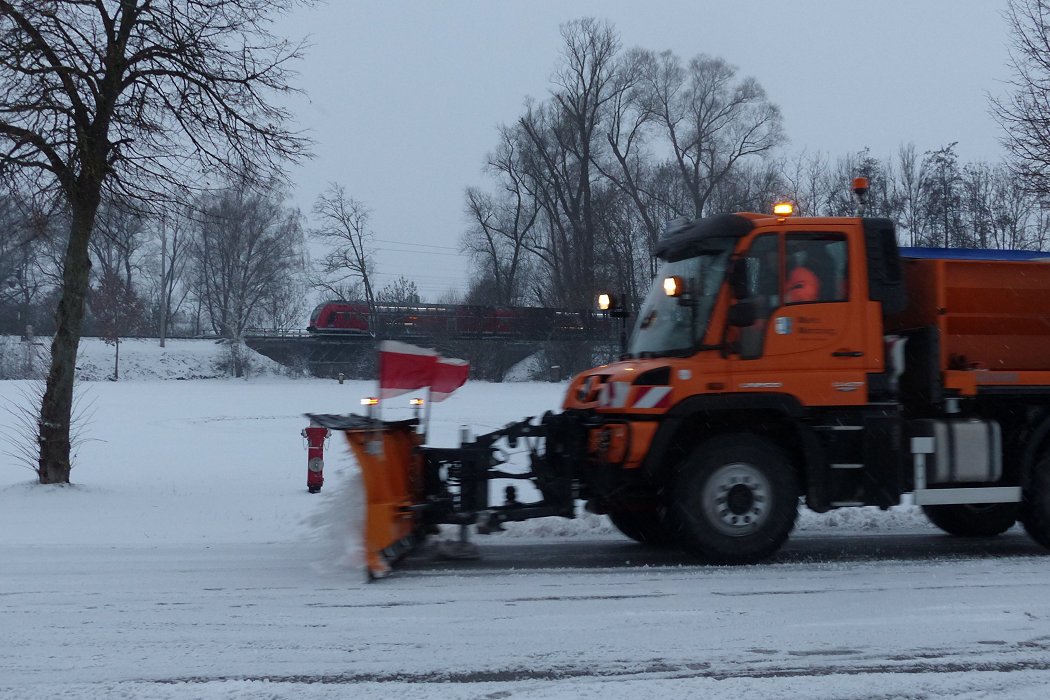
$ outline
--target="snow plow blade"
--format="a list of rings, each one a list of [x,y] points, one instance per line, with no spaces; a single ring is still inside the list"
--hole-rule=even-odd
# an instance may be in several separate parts
[[[385,421],[354,415],[326,415],[308,414],[310,419],[329,429],[342,431],[361,469],[365,504],[363,539],[367,570],[371,579],[388,575],[392,563],[405,554],[426,537],[420,510],[424,501],[423,486],[423,455],[419,450],[422,440],[416,429],[418,420]]]
[[[372,578],[382,578],[390,572],[392,564],[445,525],[459,526],[461,541],[470,525],[483,534],[502,531],[502,523],[549,516],[575,517],[575,485],[573,465],[580,446],[578,425],[564,416],[548,414],[535,426],[530,417],[451,448],[423,447],[417,419],[386,421],[355,415],[306,414],[317,425],[343,432],[360,466],[365,493],[364,546],[368,571]],[[515,486],[504,486],[502,504],[491,503],[492,480],[527,480],[539,495],[539,500],[519,502]],[[513,448],[524,442],[528,466],[515,465],[515,470],[503,469],[511,456],[495,444],[501,443]]]

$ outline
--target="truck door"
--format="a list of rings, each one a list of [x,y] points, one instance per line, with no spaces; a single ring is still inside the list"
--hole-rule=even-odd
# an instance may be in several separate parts
[[[867,399],[866,379],[873,358],[866,357],[865,305],[858,292],[860,286],[851,284],[849,246],[846,234],[834,231],[806,231],[762,235],[755,238],[749,256],[766,256],[772,238],[776,237],[778,246],[776,279],[780,286],[763,326],[759,345],[741,343],[735,362],[731,363],[736,391],[773,391],[793,394],[805,405],[848,405],[865,403]]]

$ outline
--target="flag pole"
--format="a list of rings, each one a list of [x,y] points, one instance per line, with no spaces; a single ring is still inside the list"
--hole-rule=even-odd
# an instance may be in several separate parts
[[[383,395],[383,373],[384,355],[382,349],[382,341],[376,347],[377,361],[376,365],[377,387],[375,396],[376,400],[375,410],[377,415],[374,417],[381,418],[381,410]],[[368,417],[372,418],[373,416],[370,409]]]
[[[429,432],[429,425],[430,417],[432,388],[428,385],[424,407],[423,430],[423,444],[426,444]]]

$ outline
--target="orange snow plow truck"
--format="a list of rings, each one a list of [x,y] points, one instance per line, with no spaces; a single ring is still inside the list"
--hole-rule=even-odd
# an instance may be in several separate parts
[[[659,273],[637,316],[626,352],[619,361],[583,372],[570,382],[561,412],[524,420],[451,449],[422,446],[415,421],[385,422],[357,416],[310,416],[324,426],[345,431],[363,469],[367,505],[365,536],[371,573],[386,574],[392,560],[444,523],[495,532],[503,522],[550,516],[573,517],[577,502],[608,517],[623,534],[642,543],[674,545],[714,563],[755,563],[775,553],[793,529],[801,500],[817,513],[849,506],[896,506],[907,493],[943,531],[962,536],[996,536],[1019,520],[1034,539],[1050,548],[1050,261],[1030,252],[898,248],[894,226],[887,218],[804,218],[778,208],[774,215],[747,213],[718,215],[671,227],[658,243]],[[538,497],[521,503],[513,486],[495,503],[490,489],[501,479],[527,479]],[[529,466],[515,472],[496,445],[526,446]]]

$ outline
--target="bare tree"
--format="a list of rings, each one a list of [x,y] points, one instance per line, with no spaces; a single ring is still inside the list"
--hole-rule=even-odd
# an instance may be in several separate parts
[[[602,117],[614,96],[613,79],[620,42],[612,25],[588,18],[567,23],[560,28],[564,40],[563,61],[553,76],[554,90],[549,103],[529,106],[519,121],[532,146],[527,154],[532,190],[545,214],[543,239],[532,250],[543,259],[549,276],[555,304],[587,308],[595,292],[594,269],[597,228],[593,186],[599,174],[593,164],[602,146],[600,127]]]
[[[300,327],[302,311],[307,306],[307,285],[304,279],[297,275],[284,277],[270,290],[263,297],[260,303],[257,317],[266,330],[284,333]]]
[[[377,301],[385,303],[402,304],[420,304],[422,300],[415,282],[407,278],[402,275],[396,280],[386,285],[380,289],[376,296]]]
[[[521,156],[522,128],[500,127],[501,143],[494,153],[489,155],[486,171],[495,178],[500,191],[494,196],[474,187],[466,190],[466,213],[471,225],[461,240],[463,250],[469,253],[484,278],[491,281],[491,289],[486,302],[503,305],[521,303],[523,297],[522,270],[527,264],[527,255],[539,211],[538,201],[529,192]]]
[[[232,343],[239,343],[245,332],[261,315],[275,317],[272,308],[267,314],[267,303],[279,298],[287,298],[286,287],[294,287],[296,275],[303,269],[304,247],[298,212],[284,207],[284,195],[278,190],[263,194],[240,187],[232,187],[221,192],[203,195],[192,254],[204,306],[213,331]]]
[[[596,164],[603,175],[629,199],[643,234],[644,251],[621,251],[630,258],[637,256],[656,262],[649,254],[655,247],[665,221],[674,218],[678,208],[668,204],[676,198],[660,187],[665,173],[649,145],[657,139],[658,122],[647,101],[648,85],[646,81],[655,71],[656,54],[649,51],[634,48],[620,58],[612,85],[613,97],[605,124],[605,139],[610,157]],[[617,237],[620,243],[628,242],[637,237],[618,225]],[[632,299],[649,284],[647,280],[632,294],[625,287],[620,290]],[[655,272],[650,262],[649,278]],[[621,218],[622,225],[632,223]],[[633,279],[629,286],[635,286]]]
[[[1025,190],[1023,184],[1018,181],[1007,166],[1000,164],[991,169],[991,188],[989,205],[991,221],[990,247],[1001,249],[1030,249],[1041,250],[1046,242],[1046,228],[1037,225],[1040,207],[1038,198]]]
[[[22,231],[22,219],[14,197],[6,194],[0,194],[0,291],[9,286],[13,287],[22,254],[27,246],[26,238]]]
[[[596,259],[596,289],[612,292],[629,308],[637,308],[650,284],[649,265],[650,256],[649,233],[632,200],[622,189],[612,186],[601,188],[598,199],[600,222],[598,243],[604,253]]]
[[[928,174],[923,193],[924,213],[931,227],[929,238],[922,242],[926,245],[938,245],[945,248],[962,246],[966,244],[962,220],[962,176],[955,151],[956,141],[938,149],[927,151],[924,155],[924,167]]]
[[[992,112],[1004,130],[1002,142],[1013,158],[1015,168],[1030,191],[1042,194],[1050,194],[1050,131],[1046,128],[1050,115],[1050,102],[1047,91],[1047,83],[1050,78],[1050,2],[1046,0],[1011,0],[1005,13],[1012,35],[1009,64],[1014,76],[1009,82],[1014,91],[1008,97],[991,99]]]
[[[44,484],[70,481],[70,425],[75,365],[89,281],[89,245],[104,190],[118,191],[134,200],[165,185],[200,181],[201,173],[237,168],[256,174],[277,170],[282,159],[303,157],[306,142],[286,127],[288,113],[268,100],[269,93],[289,91],[289,62],[298,56],[300,48],[270,34],[270,15],[291,5],[295,0],[122,0],[87,2],[83,0],[0,0],[0,172],[24,181],[30,190],[53,192],[65,201],[70,213],[68,242],[62,265],[62,293],[57,306],[51,365],[41,406],[39,440],[39,479]]]
[[[117,277],[127,286],[132,285],[137,279],[139,272],[139,256],[147,238],[146,219],[143,213],[120,199],[105,198],[100,205],[96,217],[95,231],[89,244],[93,275],[99,284],[104,277]]]
[[[155,219],[157,243],[155,275],[156,295],[156,317],[160,347],[164,347],[171,323],[188,294],[189,288],[182,284],[191,248],[191,221],[188,207],[180,206],[169,212],[163,212]]]
[[[9,191],[0,198],[0,309],[4,310],[4,320],[9,329],[19,333],[27,333],[28,327],[38,322],[38,301],[50,290],[53,278],[48,252],[55,229],[56,219],[51,212],[40,208],[41,202],[28,197],[24,193]]]
[[[339,183],[330,183],[328,187],[318,198],[313,208],[315,227],[309,230],[311,237],[328,245],[330,250],[320,259],[320,268],[324,278],[315,281],[315,286],[337,296],[349,286],[358,283],[362,285],[371,320],[369,328],[376,329],[376,302],[373,277],[374,267],[371,245],[374,236],[369,226],[370,210],[361,202],[350,197]]]
[[[850,183],[857,177],[868,178],[869,192],[866,198],[865,215],[898,219],[902,210],[902,195],[891,160],[884,161],[873,155],[868,147],[836,158],[833,166],[826,168],[820,180],[823,190],[819,197],[822,204],[821,214],[829,216],[854,216],[857,212],[857,202]]]
[[[679,58],[668,51],[647,62],[645,101],[648,109],[661,124],[671,145],[673,162],[678,169],[688,210],[678,211],[679,215],[698,217],[708,213],[708,202],[723,179],[730,175],[739,161],[765,155],[785,140],[779,108],[768,100],[762,86],[753,78],[736,79],[736,69],[721,59],[700,54],[683,67]]]
[[[823,215],[830,210],[830,194],[833,186],[829,183],[830,169],[828,154],[818,152],[811,154],[803,151],[793,157],[781,162],[780,167],[784,181],[785,189],[783,194],[795,205],[798,214],[804,216],[816,216]]]
[[[641,185],[639,166],[652,156],[646,149],[654,120],[654,116],[644,102],[645,93],[642,79],[651,69],[653,53],[639,49],[632,49],[619,57],[610,86],[611,97],[607,118],[603,120],[605,128],[603,136],[609,147],[610,160],[619,167],[609,167],[607,163],[596,163],[603,175],[628,196],[636,197],[645,190]],[[637,212],[645,220],[649,208],[640,201]]]
[[[99,334],[105,342],[115,347],[114,371],[112,380],[119,380],[119,352],[121,336],[137,333],[144,317],[144,304],[129,280],[121,277],[118,271],[108,269],[103,274],[98,285],[89,293],[89,304],[97,325]]]
[[[962,227],[964,234],[962,244],[967,247],[989,248],[991,244],[993,224],[991,211],[993,194],[993,167],[985,162],[966,163],[962,168],[960,190]]]
[[[910,143],[899,147],[897,155],[897,196],[901,204],[900,223],[907,232],[910,244],[914,246],[927,238],[929,225],[923,210],[923,194],[927,188],[926,182],[930,175],[927,170],[925,160],[920,158],[914,144]]]

